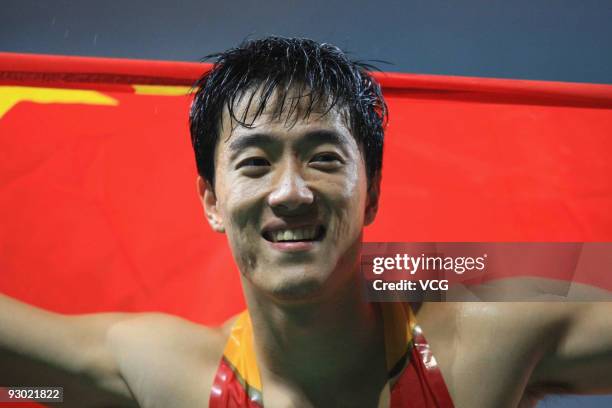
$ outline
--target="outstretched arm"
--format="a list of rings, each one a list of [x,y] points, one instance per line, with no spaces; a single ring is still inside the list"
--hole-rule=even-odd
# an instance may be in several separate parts
[[[572,393],[592,394],[597,393],[612,393],[612,302],[597,302],[593,303],[568,303],[552,305],[551,314],[554,318],[563,323],[559,332],[558,339],[537,366],[532,376],[532,383],[545,389],[548,387]]]
[[[129,317],[130,314],[110,313],[74,316],[68,316],[51,312],[28,305],[0,294],[0,371],[2,375],[0,385],[27,385],[31,386],[44,385],[48,378],[61,375],[67,383],[75,383],[74,378],[79,377],[85,379],[83,387],[87,384],[110,392],[125,401],[133,399],[132,393],[123,379],[107,335],[113,326]],[[31,383],[27,384],[6,383],[23,380],[25,370]],[[81,406],[88,404],[81,400]]]

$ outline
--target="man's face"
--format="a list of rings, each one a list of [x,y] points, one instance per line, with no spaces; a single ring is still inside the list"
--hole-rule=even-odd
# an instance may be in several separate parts
[[[367,181],[363,157],[340,112],[334,109],[324,115],[320,112],[314,112],[306,119],[287,118],[284,114],[279,119],[267,110],[256,120],[251,128],[238,126],[229,119],[228,113],[224,112],[223,125],[215,153],[215,184],[214,193],[200,181],[200,189],[208,218],[214,229],[226,232],[233,255],[243,276],[243,283],[283,301],[298,301],[313,300],[332,293],[351,279],[357,267],[363,225],[372,221],[375,214],[377,196],[367,193]],[[236,106],[236,116],[241,118],[250,95],[246,95]]]

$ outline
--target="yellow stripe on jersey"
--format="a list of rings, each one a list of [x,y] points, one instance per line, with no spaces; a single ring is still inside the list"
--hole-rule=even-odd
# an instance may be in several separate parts
[[[249,386],[261,391],[262,387],[261,380],[255,356],[255,352],[253,342],[253,334],[250,316],[246,310],[237,319],[232,328],[231,334],[224,351],[225,357],[245,382]]]

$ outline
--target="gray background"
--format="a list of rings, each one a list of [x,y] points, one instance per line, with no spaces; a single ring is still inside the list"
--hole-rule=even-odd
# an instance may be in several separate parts
[[[425,73],[605,83],[612,83],[612,0],[403,0],[360,1],[314,0],[309,1],[285,0],[260,1],[250,0],[218,1],[82,1],[72,0],[56,1],[0,0],[0,49],[6,51],[195,61],[207,53],[222,50],[249,36],[256,37],[271,34],[308,37],[334,43],[364,59],[381,59],[393,62],[393,66],[380,65],[386,70]]]
[[[195,61],[206,54],[226,49],[246,38],[269,35],[302,36],[333,43],[350,52],[357,58],[390,61],[394,65],[378,64],[385,71],[602,83],[612,84],[612,0],[458,0],[352,1],[322,0],[300,1],[294,0],[174,1],[146,0],[126,1],[52,1],[0,0],[0,51]],[[539,407],[612,407],[612,397],[549,397]]]

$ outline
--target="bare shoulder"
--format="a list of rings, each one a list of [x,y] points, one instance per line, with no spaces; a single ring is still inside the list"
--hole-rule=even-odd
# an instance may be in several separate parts
[[[568,316],[573,308],[568,304],[536,302],[532,303],[472,303],[425,303],[418,312],[417,318],[437,360],[450,392],[457,406],[476,406],[515,407],[531,398],[534,370],[545,355],[555,348],[567,327]]]
[[[142,347],[170,347],[176,352],[192,351],[197,348],[204,353],[214,353],[216,346],[221,345],[223,335],[225,331],[223,327],[209,327],[184,319],[180,317],[162,313],[142,313],[123,320],[114,325],[110,332],[111,339],[119,345],[136,344]]]
[[[217,328],[211,328],[174,316],[158,313],[147,313],[135,315],[114,325],[109,332],[109,343],[117,359],[121,373],[132,393],[142,407],[185,406],[207,406],[210,389],[228,334],[227,325]]]
[[[521,336],[541,335],[543,331],[558,330],[565,324],[568,318],[577,313],[584,307],[580,303],[540,302],[459,302],[455,303],[425,303],[418,312],[419,321],[433,332],[468,329],[475,334],[484,334],[493,330],[511,331]]]

